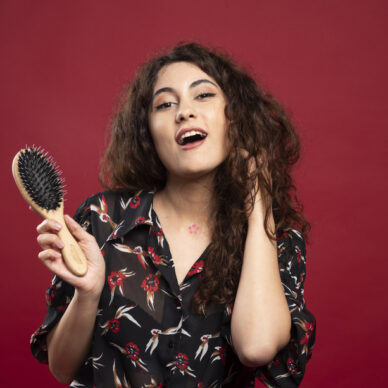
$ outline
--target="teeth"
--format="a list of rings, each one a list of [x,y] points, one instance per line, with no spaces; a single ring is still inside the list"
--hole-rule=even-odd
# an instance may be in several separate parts
[[[200,131],[193,130],[191,131],[185,132],[180,138],[178,142],[180,144],[182,144],[184,141],[184,139],[192,136],[199,135],[203,138],[205,138],[207,135],[204,133]]]

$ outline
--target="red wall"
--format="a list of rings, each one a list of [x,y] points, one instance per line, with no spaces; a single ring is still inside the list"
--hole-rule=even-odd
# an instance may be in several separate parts
[[[35,226],[41,219],[28,210],[13,182],[10,168],[13,155],[26,144],[42,145],[54,156],[64,172],[68,187],[66,209],[70,214],[86,196],[100,189],[97,179],[98,159],[104,147],[106,128],[125,81],[131,78],[137,66],[161,47],[171,45],[180,40],[196,40],[206,44],[223,47],[248,68],[287,106],[299,128],[304,146],[302,162],[296,172],[300,196],[305,204],[306,214],[313,226],[308,261],[305,297],[309,308],[317,317],[317,341],[302,387],[351,387],[382,386],[386,369],[387,325],[386,298],[387,256],[384,250],[387,184],[384,168],[387,163],[387,68],[388,5],[383,0],[267,1],[198,0],[194,1],[109,1],[3,0],[0,4],[0,97],[1,141],[0,166],[3,185],[2,200],[2,279],[0,283],[1,307],[1,387],[59,387],[45,366],[39,365],[29,352],[29,336],[42,320],[45,310],[43,294],[51,277],[36,257]]]

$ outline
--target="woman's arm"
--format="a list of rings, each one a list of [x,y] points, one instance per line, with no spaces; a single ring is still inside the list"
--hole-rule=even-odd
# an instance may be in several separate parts
[[[244,365],[252,367],[266,364],[273,359],[277,352],[287,344],[290,338],[291,318],[289,309],[282,286],[279,271],[276,241],[269,240],[264,228],[264,214],[263,203],[259,192],[258,192],[253,210],[248,221],[248,230],[244,253],[241,275],[233,310],[231,326],[233,345],[241,361]],[[273,216],[270,220],[270,230],[275,230]]]
[[[105,268],[105,263],[94,237],[85,231],[70,217],[66,216],[65,221],[70,231],[76,239],[83,250],[88,260],[88,273],[81,278],[70,273],[64,264],[60,250],[63,244],[56,234],[60,226],[51,220],[47,220],[38,226],[38,242],[43,250],[39,253],[39,257],[48,268],[63,280],[75,288],[74,296],[58,324],[47,334],[48,360],[51,372],[62,383],[69,384],[84,361],[90,348],[100,295],[104,284]]]
[[[90,348],[97,311],[98,301],[81,295],[76,290],[74,296],[66,311],[61,319],[58,323],[48,334],[46,339],[48,351],[48,360],[51,373],[55,376],[57,380],[64,384],[70,384],[78,370],[84,361]]]

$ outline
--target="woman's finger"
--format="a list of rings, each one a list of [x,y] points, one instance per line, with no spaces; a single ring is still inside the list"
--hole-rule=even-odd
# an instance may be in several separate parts
[[[39,234],[37,237],[37,241],[43,250],[47,249],[52,248],[62,249],[64,247],[64,243],[62,241],[56,234],[50,233],[45,233],[43,234]]]
[[[66,225],[71,233],[79,242],[89,240],[92,236],[88,233],[72,218],[68,215],[65,215],[64,217],[66,224]]]
[[[43,233],[47,233],[49,232],[54,233],[59,231],[60,229],[61,231],[62,226],[60,223],[54,220],[50,219],[45,219],[42,223],[38,225],[36,229],[38,233],[42,234]]]
[[[62,256],[60,252],[59,252],[54,249],[47,249],[40,252],[39,251],[38,258],[43,262],[49,261],[51,262],[57,260],[61,260],[62,258]]]
[[[72,285],[76,286],[77,277],[72,274],[68,269],[65,264],[62,257],[61,253],[53,249],[49,249],[39,252],[38,257],[49,270],[53,273],[58,276],[65,281]]]

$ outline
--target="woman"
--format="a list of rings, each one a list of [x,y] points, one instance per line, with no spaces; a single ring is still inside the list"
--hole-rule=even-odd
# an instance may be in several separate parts
[[[256,378],[267,386],[286,387],[299,385],[312,350],[315,334],[315,319],[305,308],[303,293],[305,269],[305,249],[303,237],[310,227],[298,209],[290,169],[298,158],[299,144],[296,134],[279,104],[225,56],[195,44],[180,44],[165,56],[154,58],[142,68],[128,88],[113,124],[110,143],[105,156],[101,177],[109,191],[91,196],[78,209],[75,218],[83,227],[67,216],[66,223],[88,257],[89,269],[84,277],[72,276],[63,263],[60,250],[63,245],[55,233],[61,228],[49,219],[38,226],[39,258],[56,275],[47,293],[48,310],[44,323],[31,337],[32,351],[40,362],[49,362],[51,371],[58,380],[74,387],[186,387],[247,386]]]

